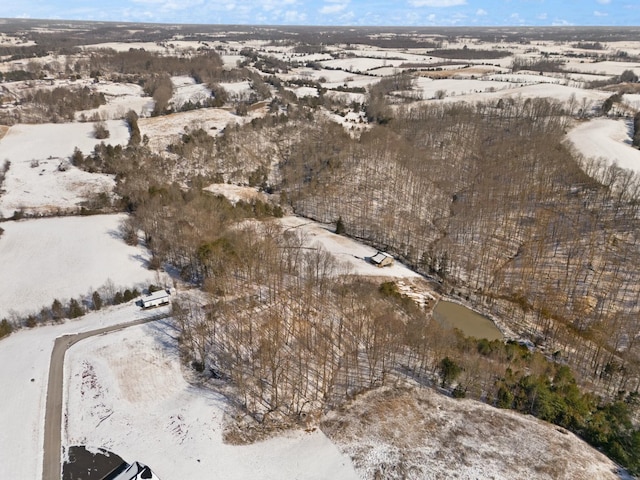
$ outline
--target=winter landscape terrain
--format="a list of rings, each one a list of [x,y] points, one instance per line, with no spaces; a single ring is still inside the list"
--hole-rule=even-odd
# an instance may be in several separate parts
[[[54,341],[63,336],[159,317],[164,318],[94,336],[69,346],[64,358],[60,473],[66,478],[85,478],[68,461],[71,447],[110,451],[131,466],[115,479],[135,478],[136,461],[151,468],[155,478],[365,479],[384,478],[633,478],[640,473],[640,338],[637,248],[640,156],[640,46],[636,29],[552,29],[543,33],[514,29],[348,30],[197,27],[5,20],[0,23],[0,385],[0,478],[43,479],[47,388]],[[441,299],[456,303],[490,318],[504,340],[473,339],[435,319],[433,312]],[[171,305],[142,310],[139,297],[159,288],[171,292]],[[390,266],[375,265],[382,251],[390,252]]]

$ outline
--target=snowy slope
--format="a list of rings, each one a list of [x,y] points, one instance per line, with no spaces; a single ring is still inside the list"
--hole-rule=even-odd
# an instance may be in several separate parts
[[[631,126],[629,121],[599,118],[581,124],[573,129],[568,134],[568,138],[579,152],[583,154],[586,158],[603,159],[609,164],[615,164],[622,168],[630,169],[640,173],[640,151],[632,147],[630,133]]]
[[[119,223],[126,217],[119,215],[53,218],[1,223],[5,231],[0,240],[0,320],[14,312],[21,314],[36,312],[44,305],[50,306],[55,297],[64,302],[69,298],[88,294],[91,288],[97,289],[110,280],[117,286],[132,286],[140,283],[153,281],[155,275],[145,267],[150,255],[145,248],[128,246],[119,236]]]
[[[225,398],[213,391],[187,383],[183,376],[175,340],[176,333],[170,325],[161,321],[82,341],[68,351],[66,363],[68,382],[66,400],[68,424],[66,445],[86,444],[93,447],[102,447],[133,460],[146,464],[163,480],[192,478],[251,479],[322,479],[349,480],[358,478],[348,457],[344,455],[319,431],[294,431],[253,445],[235,446],[222,443],[222,432],[226,406]]]
[[[93,123],[73,123],[67,124],[17,125],[10,128],[0,142],[0,167],[8,159],[11,163],[3,187],[6,192],[0,198],[0,216],[10,217],[15,210],[23,209],[28,212],[52,213],[59,208],[64,209],[74,208],[93,193],[110,192],[115,182],[111,176],[100,174],[91,174],[72,167],[64,171],[59,171],[58,166],[69,159],[77,146],[85,154],[89,154],[100,141],[93,137]],[[120,120],[106,122],[111,136],[104,141],[114,145],[128,143],[129,133],[126,124]]]

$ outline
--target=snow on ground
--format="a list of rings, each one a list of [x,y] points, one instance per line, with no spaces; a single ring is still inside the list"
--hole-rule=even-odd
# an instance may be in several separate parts
[[[67,162],[76,147],[88,155],[101,140],[94,139],[92,123],[71,123],[65,124],[16,125],[10,128],[0,142],[0,164],[9,159],[11,163],[3,187],[6,192],[0,198],[0,216],[9,217],[16,210],[23,208],[29,212],[42,212],[47,213],[61,209],[74,208],[91,194],[111,190],[114,184],[112,177],[100,174],[91,174],[72,167],[60,172],[57,167],[62,163]],[[104,141],[113,144],[127,144],[129,134],[126,124],[120,120],[106,122],[111,136]]]
[[[555,77],[530,73],[517,73],[515,74],[497,74],[487,77],[487,79],[502,82],[506,82],[526,84],[538,84],[542,83],[561,84],[567,83],[564,79]]]
[[[171,78],[173,89],[173,95],[170,102],[178,109],[184,104],[190,101],[193,103],[202,102],[211,97],[211,91],[203,84],[198,84],[191,76],[177,76]]]
[[[247,58],[241,55],[226,54],[222,54],[221,57],[224,67],[230,69],[238,67],[236,66]]]
[[[322,426],[329,436],[351,455],[361,478],[403,479],[408,478],[433,479],[452,478],[468,480],[485,479],[503,480],[520,479],[619,479],[616,465],[602,454],[574,435],[563,429],[513,411],[501,410],[473,400],[455,399],[439,394],[428,388],[384,388],[361,394],[356,400],[341,411],[327,414]]]
[[[92,86],[95,91],[103,93],[107,102],[106,104],[94,109],[76,112],[76,118],[79,119],[84,115],[85,118],[91,118],[95,115],[104,120],[111,119],[120,119],[124,118],[127,112],[131,110],[135,111],[139,116],[144,117],[149,116],[153,110],[154,106],[154,101],[151,97],[145,96],[142,87],[139,85],[128,83],[121,83],[101,82]]]
[[[640,94],[624,94],[622,98],[622,103],[623,103],[636,110],[636,111],[640,111]]]
[[[164,312],[167,308],[144,311],[132,303],[110,308],[88,314],[80,319],[57,325],[39,327],[29,330],[21,330],[0,341],[0,426],[0,479],[40,480],[42,473],[42,447],[44,439],[44,418],[46,394],[50,358],[55,338],[67,334],[87,331],[131,321],[135,319]],[[6,277],[2,274],[1,278],[6,281]]]
[[[119,214],[82,217],[65,217],[27,220],[1,223],[4,232],[0,239],[0,319],[10,316],[11,312],[26,314],[39,311],[42,306],[50,306],[55,297],[62,301],[90,293],[90,289],[97,289],[110,280],[117,286],[129,287],[141,283],[148,283],[154,281],[154,274],[145,268],[150,255],[145,249],[127,245],[120,237],[119,224],[127,216]]]
[[[187,383],[183,376],[173,328],[163,320],[103,336],[90,338],[72,347],[67,353],[65,376],[68,380],[65,405],[67,418],[66,445],[86,444],[91,447],[103,447],[121,456],[130,462],[136,460],[148,465],[161,479],[208,478],[239,479],[319,479],[354,480],[358,478],[349,459],[319,430],[307,432],[298,429],[253,445],[235,446],[222,443],[222,435],[227,399],[214,391]]]
[[[626,70],[632,70],[636,75],[640,75],[640,64],[628,62],[607,61],[587,63],[574,59],[570,59],[567,64],[564,65],[564,70],[568,71],[601,75],[605,75],[609,76],[620,75]]]
[[[310,97],[318,97],[319,93],[317,88],[311,87],[299,87],[295,88],[285,88],[295,94],[297,98]]]
[[[293,216],[287,216],[280,220],[285,230],[299,229],[308,237],[306,245],[312,247],[319,244],[330,253],[339,261],[345,263],[348,267],[349,273],[366,276],[375,277],[406,278],[421,278],[421,276],[396,260],[392,266],[379,268],[365,260],[376,254],[376,250],[349,238],[333,233],[335,226],[322,224],[311,220]]]
[[[132,49],[142,49],[149,52],[166,53],[168,50],[166,46],[162,44],[153,42],[106,42],[104,43],[85,45],[81,47],[84,50],[103,50],[107,49],[116,51],[117,52],[126,52]]]
[[[632,127],[629,121],[599,118],[578,125],[568,133],[568,138],[584,157],[596,159],[603,158],[609,164],[615,164],[622,168],[630,169],[640,173],[640,151],[631,146],[630,131]]]
[[[513,87],[513,85],[505,82],[505,86],[510,84],[511,88],[506,88],[502,90],[493,92],[489,91],[482,93],[472,93],[465,95],[461,95],[453,96],[447,95],[444,100],[451,102],[463,101],[471,103],[493,101],[497,101],[501,98],[546,98],[557,101],[564,102],[574,101],[576,109],[584,107],[589,112],[601,105],[610,95],[610,93],[597,90],[585,90],[580,88],[569,86],[549,84],[545,84],[529,85],[521,87]]]
[[[246,98],[250,95],[252,90],[251,83],[247,81],[240,82],[220,82],[219,84],[228,94],[232,98]]]
[[[223,195],[228,200],[234,204],[241,200],[248,202],[255,200],[259,200],[265,202],[269,201],[268,195],[252,187],[245,187],[221,183],[217,183],[208,186],[204,190],[208,191],[216,195]]]
[[[320,62],[323,66],[330,68],[339,69],[355,73],[366,72],[375,68],[391,66],[399,66],[406,61],[402,60],[389,60],[382,58],[369,58],[354,57],[350,58],[334,59]]]
[[[138,123],[141,133],[149,138],[149,146],[158,151],[163,151],[167,145],[177,140],[179,136],[185,133],[185,131],[201,128],[213,135],[225,128],[228,124],[237,123],[241,123],[251,120],[251,116],[239,117],[224,109],[210,108],[204,108],[190,111],[155,117],[140,119]]]
[[[463,79],[442,79],[434,80],[424,77],[419,77],[416,82],[416,86],[415,90],[421,91],[423,99],[428,99],[436,97],[436,92],[441,91],[446,92],[446,96],[461,96],[491,91],[506,90],[514,86],[506,82]]]

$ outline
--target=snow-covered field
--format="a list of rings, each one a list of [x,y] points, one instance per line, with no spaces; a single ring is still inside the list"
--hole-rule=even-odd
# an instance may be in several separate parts
[[[150,115],[153,110],[154,105],[154,101],[151,97],[145,96],[142,87],[139,85],[128,83],[119,83],[101,82],[91,86],[92,89],[105,95],[106,104],[94,109],[77,112],[76,118],[80,119],[84,115],[85,118],[92,118],[96,115],[103,120],[124,118],[127,112],[131,110],[135,111],[140,116],[145,117]]]
[[[75,208],[93,193],[110,192],[114,184],[112,177],[107,175],[87,173],[69,165],[65,172],[57,168],[62,163],[69,163],[69,159],[77,146],[86,156],[100,141],[93,136],[93,123],[71,123],[65,124],[16,125],[10,128],[0,142],[0,167],[7,160],[12,162],[2,188],[7,191],[0,198],[0,216],[9,217],[17,210],[23,209],[27,212],[38,212],[47,213],[54,212],[58,209],[70,209]],[[113,120],[106,123],[111,136],[105,142],[115,145],[128,143],[129,135],[128,128],[123,120]]]
[[[138,123],[141,133],[149,138],[149,146],[156,151],[164,151],[169,144],[179,140],[179,137],[188,130],[202,129],[213,135],[225,128],[229,124],[238,123],[242,123],[251,119],[251,116],[241,117],[223,109],[214,109],[208,108],[176,113],[169,115],[140,119]]]
[[[169,324],[160,321],[99,337],[90,338],[72,347],[67,353],[66,376],[68,380],[65,405],[68,422],[65,445],[85,444],[91,447],[102,447],[121,455],[128,463],[136,460],[149,465],[162,480],[194,478],[253,479],[322,479],[349,480],[358,478],[350,459],[345,455],[319,430],[308,431],[297,430],[252,445],[236,446],[223,443],[222,434],[227,407],[225,398],[205,387],[189,384],[184,378],[175,341],[176,333]]]
[[[19,314],[37,313],[42,306],[51,306],[52,301],[57,298],[63,303],[71,297],[86,296],[103,285],[110,279],[115,286],[129,287],[154,281],[154,274],[145,268],[150,255],[145,248],[128,246],[120,237],[119,226],[125,214],[82,217],[68,217],[27,220],[1,223],[5,233],[0,237],[0,319],[11,316],[12,312]]]
[[[190,101],[193,103],[202,102],[211,97],[211,91],[203,84],[198,84],[191,76],[179,76],[171,78],[173,89],[173,95],[170,102],[175,106],[176,109],[180,109],[181,106]]]
[[[640,151],[632,147],[630,134],[632,127],[630,121],[604,118],[597,118],[579,125],[568,133],[568,139],[585,158],[604,159],[607,164],[614,164],[620,167],[640,172]]]
[[[44,418],[49,362],[55,338],[67,334],[88,331],[103,327],[127,322],[164,311],[160,309],[144,311],[131,303],[89,314],[76,321],[69,321],[63,324],[19,331],[0,341],[0,383],[2,390],[0,397],[0,473],[1,479],[37,480],[41,479]]]

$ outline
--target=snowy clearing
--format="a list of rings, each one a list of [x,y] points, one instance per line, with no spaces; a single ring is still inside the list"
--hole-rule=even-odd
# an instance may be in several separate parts
[[[55,297],[63,302],[67,299],[89,294],[92,288],[97,289],[110,280],[117,286],[131,286],[142,283],[148,283],[154,280],[154,273],[145,268],[150,255],[144,248],[128,246],[121,238],[118,225],[127,216],[119,214],[82,217],[68,217],[27,220],[1,223],[5,233],[0,238],[0,263],[2,270],[0,277],[0,319],[15,314],[27,314],[38,311],[42,306],[50,306]]]
[[[50,358],[55,338],[67,334],[92,330],[103,327],[127,322],[137,318],[152,316],[166,310],[157,309],[145,311],[131,303],[89,314],[77,320],[58,325],[44,326],[29,330],[19,331],[0,341],[0,384],[4,392],[12,392],[0,396],[0,431],[12,433],[0,435],[0,479],[41,480],[43,434],[46,392]]]
[[[629,121],[599,118],[581,124],[570,131],[566,137],[585,158],[603,159],[609,164],[615,164],[622,168],[640,172],[640,151],[632,147],[630,132],[632,127]]]
[[[365,260],[376,254],[377,250],[349,238],[334,234],[335,225],[326,225],[299,217],[289,216],[284,218],[280,221],[286,230],[299,229],[307,236],[306,245],[312,247],[319,244],[338,260],[346,265],[350,274],[372,277],[407,278],[423,278],[419,274],[400,263],[396,261],[390,266],[379,268]]]
[[[211,97],[211,91],[203,84],[198,84],[191,76],[178,76],[176,77],[172,77],[171,80],[173,87],[173,95],[171,99],[171,102],[176,109],[180,109],[184,104],[190,101],[193,103],[201,102],[201,103]]]
[[[69,380],[65,405],[68,421],[66,445],[86,444],[91,447],[103,447],[125,457],[127,461],[137,460],[150,466],[160,479],[211,478],[213,471],[216,477],[228,480],[249,478],[272,479],[292,478],[303,479],[358,479],[348,456],[343,455],[320,430],[307,432],[298,430],[251,445],[235,446],[223,443],[222,436],[226,406],[225,397],[208,389],[187,383],[184,379],[174,338],[177,334],[168,323],[160,321],[83,341],[68,351],[65,377]]]
[[[91,118],[95,115],[104,120],[124,118],[127,112],[131,110],[135,111],[140,116],[145,117],[150,115],[153,110],[155,102],[152,98],[145,95],[141,86],[129,83],[113,83],[101,82],[91,86],[94,90],[104,94],[107,103],[97,108],[88,110],[80,111],[76,113],[76,118],[81,119],[83,115],[86,118]]]
[[[107,175],[87,173],[69,165],[65,172],[57,168],[62,163],[67,163],[75,148],[79,148],[85,154],[89,154],[100,141],[93,136],[93,123],[71,123],[65,124],[17,125],[10,128],[0,142],[0,163],[9,160],[11,164],[2,188],[6,191],[0,198],[0,215],[10,217],[15,210],[23,209],[28,212],[50,213],[60,209],[73,209],[93,193],[110,192],[114,184],[112,177]],[[126,124],[121,119],[107,122],[110,137],[104,141],[113,145],[128,143],[129,133]]]
[[[212,108],[205,108],[155,117],[140,119],[138,123],[141,133],[149,138],[149,146],[156,151],[164,151],[169,144],[178,140],[181,135],[190,130],[202,129],[213,135],[225,128],[228,124],[237,123],[243,123],[251,120],[251,116],[240,117],[224,109]]]

